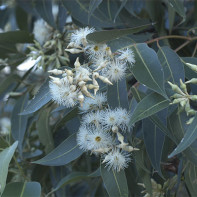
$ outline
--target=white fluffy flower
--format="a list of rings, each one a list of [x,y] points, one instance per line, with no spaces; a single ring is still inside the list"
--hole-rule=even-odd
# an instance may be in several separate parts
[[[89,133],[88,128],[85,126],[81,126],[79,129],[78,133],[77,134],[77,143],[82,150],[87,151],[88,149],[89,135],[88,135]]]
[[[79,107],[79,108],[81,112],[81,113],[85,113],[92,110],[96,110],[98,108],[102,107],[102,106],[106,101],[107,103],[107,98],[105,93],[99,93],[95,95],[95,99],[89,98],[91,97],[86,97],[85,99],[82,107]]]
[[[34,27],[33,31],[35,39],[42,45],[48,40],[51,34],[51,30],[50,28],[43,19],[40,19],[36,21],[35,20]]]
[[[93,45],[95,44],[90,44],[85,48],[85,52],[89,57],[89,58],[94,60],[96,57],[98,60],[99,56],[105,56],[110,54],[111,52],[110,46],[109,48],[106,44],[101,44]]]
[[[125,49],[116,51],[120,54],[119,55],[117,58],[119,60],[125,62],[129,62],[130,64],[134,64],[135,63],[135,59],[134,54],[132,50],[128,48]]]
[[[117,82],[117,81],[122,79],[125,76],[126,72],[126,67],[125,63],[121,63],[120,61],[116,60],[115,63],[113,63],[107,67],[107,68],[103,70],[103,75],[108,78],[111,82],[115,82],[113,81]]]
[[[107,166],[109,171],[112,167],[113,170],[119,171],[126,168],[127,166],[128,168],[128,163],[131,161],[130,154],[126,152],[122,151],[119,150],[121,149],[113,149],[112,151],[105,155],[103,162],[104,163],[106,163],[106,168]]]
[[[126,109],[121,108],[117,108],[115,114],[116,112],[117,117],[119,117],[119,121],[117,125],[118,126],[124,131],[128,128],[129,128],[129,123],[131,116],[127,111]]]
[[[102,116],[102,123],[105,129],[109,129],[116,125],[116,126],[119,125],[119,117],[117,115],[116,110],[115,110],[107,109],[109,110],[103,111]]]
[[[94,125],[99,126],[99,125],[102,120],[103,116],[102,112],[98,111],[94,112],[92,112],[88,113],[82,117],[82,123],[85,125],[90,125],[90,124]]]
[[[60,105],[63,105],[69,108],[70,107],[72,107],[77,104],[77,97],[78,92],[72,90],[70,85],[65,79],[67,78],[62,78],[60,81],[60,85],[58,85],[53,82],[51,82],[49,83],[50,91],[53,101]]]
[[[86,27],[84,28],[80,28],[80,29],[75,31],[75,32],[71,34],[71,38],[70,41],[75,43],[77,46],[81,45],[85,45],[86,47],[87,42],[86,37],[87,35],[94,32],[96,30],[93,28]]]
[[[111,147],[114,143],[113,137],[111,136],[109,132],[106,132],[100,129],[91,129],[93,130],[89,130],[88,136],[89,140],[88,144],[87,147],[88,145],[88,150],[90,150],[94,152],[95,150],[100,149]]]

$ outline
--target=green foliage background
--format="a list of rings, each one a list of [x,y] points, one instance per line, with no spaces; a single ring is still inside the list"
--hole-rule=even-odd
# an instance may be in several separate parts
[[[190,69],[185,62],[197,65],[197,25],[197,0],[166,0],[57,0],[53,2],[49,0],[18,0],[16,1],[0,1],[0,28],[5,29],[0,35],[0,59],[7,59],[7,65],[11,68],[9,73],[2,72],[6,65],[1,64],[0,98],[1,117],[8,116],[11,120],[11,131],[9,136],[0,136],[0,192],[3,197],[14,196],[55,196],[59,197],[66,196],[145,196],[140,192],[145,189],[137,183],[144,183],[147,192],[153,196],[151,182],[151,177],[164,188],[165,196],[197,196],[197,190],[197,125],[197,114],[190,125],[185,124],[189,118],[184,111],[180,112],[179,105],[170,105],[173,92],[167,81],[180,85],[180,78],[183,82],[197,77],[197,73]],[[67,109],[52,102],[49,90],[48,72],[37,73],[33,67],[21,74],[17,67],[21,63],[28,58],[29,50],[26,45],[33,44],[34,38],[33,31],[33,22],[38,18],[42,18],[57,32],[62,33],[65,26],[74,25],[80,27],[93,26],[97,31],[87,36],[88,42],[99,43],[107,43],[111,48],[112,52],[125,47],[129,47],[134,51],[136,62],[134,67],[130,66],[128,76],[112,86],[103,86],[102,90],[107,91],[107,98],[110,106],[127,108],[132,114],[130,122],[133,126],[131,134],[127,136],[128,142],[141,150],[132,153],[132,161],[127,169],[119,172],[109,171],[101,164],[99,158],[83,153],[79,148],[76,141],[76,136],[80,123],[80,117],[77,107]],[[52,13],[52,3],[58,4],[59,10],[56,21]],[[188,85],[189,94],[197,95],[197,90],[195,85]],[[67,64],[60,63],[61,67],[67,66],[73,67],[73,55]],[[192,109],[197,110],[196,102],[191,102]],[[66,23],[68,16],[72,17],[72,23]],[[39,88],[38,94],[34,92]],[[71,33],[67,29],[66,34]],[[169,181],[166,187],[165,181]]]

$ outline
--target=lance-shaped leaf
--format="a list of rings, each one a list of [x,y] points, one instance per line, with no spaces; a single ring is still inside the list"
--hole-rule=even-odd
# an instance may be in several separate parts
[[[158,171],[159,175],[162,176],[160,165],[162,154],[163,147],[165,136],[163,133],[150,119],[147,118],[142,121],[143,127],[143,131],[144,141],[146,146],[146,150],[149,156],[151,162],[155,170]]]
[[[191,163],[188,163],[186,168],[185,169],[184,173],[185,177],[185,182],[187,186],[191,196],[196,196],[197,192],[197,166]]]
[[[20,197],[40,197],[41,195],[41,187],[40,183],[36,182],[13,182],[6,185],[5,190],[2,196],[3,197],[13,197],[11,196]]]
[[[183,2],[184,3],[185,2],[178,0],[169,0],[168,2],[171,7],[182,17],[183,17],[183,22],[185,20],[186,16],[184,6]]]
[[[90,19],[90,18],[95,10],[97,8],[99,8],[97,7],[101,4],[103,0],[90,0],[89,6],[88,19],[88,23]]]
[[[186,131],[186,132],[184,136],[181,141],[175,149],[169,156],[169,158],[170,158],[183,151],[191,145],[197,138],[197,123],[196,125],[197,119],[197,115],[195,115],[195,117],[193,121]]]
[[[82,151],[79,147],[76,141],[76,133],[75,133],[69,137],[65,140],[51,152],[43,158],[39,160],[34,162],[35,163],[43,165],[52,166],[59,166],[67,164],[81,156],[83,152]]]
[[[111,40],[127,35],[131,34],[136,33],[145,29],[147,28],[152,24],[147,24],[143,25],[131,28],[124,29],[118,30],[106,30],[94,32],[90,34],[87,35],[87,39],[89,42],[100,43],[104,43]]]
[[[108,193],[110,197],[115,197],[113,196],[120,197],[127,197],[128,195],[128,191],[127,180],[125,174],[125,172],[123,170],[119,172],[117,172],[111,169],[112,170],[109,170],[102,165],[101,166],[101,175],[105,186]]]
[[[160,47],[158,53],[158,57],[160,61],[163,68],[164,73],[164,77],[166,81],[170,81],[175,84],[179,84],[181,78],[183,82],[185,79],[184,68],[183,64],[180,59],[179,57],[173,50],[166,46],[162,47]]]
[[[88,178],[100,176],[99,173],[100,173],[100,169],[97,169],[96,171],[90,174],[87,172],[72,172],[60,180],[55,187],[50,193],[52,193],[58,190],[63,187],[64,187],[68,184],[79,181],[86,178],[86,179]]]
[[[156,113],[169,106],[169,101],[165,99],[165,98],[160,95],[156,93],[151,93],[142,99],[138,104],[133,113],[130,121],[130,125],[132,125],[136,122],[152,115]]]
[[[0,153],[0,187],[1,185],[0,191],[0,193],[1,195],[4,190],[6,183],[7,176],[8,172],[8,167],[11,160],[14,154],[16,148],[18,144],[18,142],[15,142],[13,145],[5,149],[1,152]]]
[[[128,98],[126,82],[125,78],[115,83],[112,84],[114,85],[108,85],[107,88],[107,99],[110,106],[111,107],[113,108],[120,107],[128,109]]]
[[[55,28],[56,27],[53,16],[52,9],[52,1],[50,0],[44,1],[46,0],[34,0],[34,4],[36,9],[41,17],[50,25]]]
[[[24,109],[26,106],[28,101],[29,95],[28,93],[26,94],[17,100],[17,101],[12,112],[11,121],[11,130],[12,136],[17,142],[18,140],[18,147],[20,155],[22,155],[22,145],[26,129],[27,126],[28,116],[23,116],[19,115]]]
[[[27,106],[22,113],[19,114],[21,115],[25,115],[33,113],[40,109],[42,107],[49,102],[52,98],[50,93],[49,84],[49,80],[47,80],[41,87],[39,90],[39,91],[35,96],[30,102]]]
[[[22,43],[33,43],[33,34],[32,36],[29,32],[25,31],[8,31],[10,32],[0,33],[0,43],[7,43],[11,44]]]
[[[134,45],[133,49],[135,54],[136,63],[132,66],[130,66],[130,68],[132,72],[135,77],[140,83],[145,85],[149,88],[158,93],[166,97],[166,95],[164,87],[164,75],[163,70],[156,53],[155,51],[147,46],[147,44],[136,44],[138,45]]]
[[[52,132],[49,126],[49,120],[50,110],[52,109],[48,108],[45,108],[47,109],[43,109],[40,114],[39,118],[37,122],[38,134],[40,141],[45,147],[45,152],[48,153],[51,151],[52,151],[53,147],[54,147],[53,138]]]

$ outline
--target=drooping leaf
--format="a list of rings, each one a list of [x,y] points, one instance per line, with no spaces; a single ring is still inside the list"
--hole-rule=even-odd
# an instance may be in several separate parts
[[[6,183],[6,182],[8,171],[9,164],[13,156],[15,151],[18,144],[18,142],[16,142],[9,147],[5,149],[1,152],[0,153],[0,181],[1,188],[0,189],[0,194],[2,194],[4,190]]]
[[[130,125],[132,125],[136,122],[152,115],[156,113],[169,106],[169,101],[165,99],[165,98],[160,95],[156,93],[152,93],[148,95],[138,103],[138,104],[132,115],[130,122]]]
[[[15,10],[16,14],[16,18],[17,24],[20,29],[21,30],[28,31],[28,18],[27,14],[21,7],[17,6],[15,8],[16,12]]]
[[[158,93],[166,97],[166,95],[164,87],[164,75],[162,67],[157,56],[157,55],[154,50],[150,48],[145,44],[137,44],[132,47],[134,51],[135,55],[136,63],[132,66],[130,68],[132,72],[135,77],[140,83],[145,85],[149,88]]]
[[[97,7],[101,4],[103,0],[90,0],[89,6],[88,19],[89,22],[90,18],[94,12]]]
[[[43,165],[52,166],[59,166],[67,164],[81,156],[83,152],[82,151],[79,147],[76,141],[76,133],[75,133],[69,137],[65,140],[51,152],[40,160],[34,162],[34,163]]]
[[[108,85],[107,88],[107,99],[110,106],[111,107],[113,108],[120,107],[127,109],[128,109],[128,97],[127,90],[126,81],[127,80],[123,79],[117,82],[113,83],[113,85]]]
[[[5,190],[2,196],[3,197],[13,197],[11,196],[18,197],[40,197],[41,195],[41,187],[40,183],[36,182],[13,182],[6,185]]]
[[[44,1],[46,0],[34,0],[34,4],[37,11],[42,18],[50,25],[55,28],[56,26],[55,24],[53,15],[52,10],[52,1],[50,0]]]
[[[22,146],[24,137],[26,130],[28,118],[28,116],[23,116],[19,115],[24,109],[26,106],[28,101],[29,95],[28,93],[19,98],[16,103],[12,112],[11,121],[11,133],[14,140],[18,141],[18,147],[20,155],[22,155]]]
[[[85,172],[72,172],[66,176],[59,181],[56,186],[52,191],[53,192],[54,192],[67,185],[68,184],[79,181],[86,178],[86,179],[89,178],[89,173]]]
[[[100,43],[104,43],[111,40],[127,35],[139,32],[149,27],[152,24],[145,24],[147,25],[137,26],[132,28],[116,30],[106,30],[94,32],[90,34],[87,35],[87,39],[89,42]]]
[[[57,22],[58,24],[57,25],[60,31],[62,32],[65,24],[66,23],[67,13],[67,12],[64,6],[63,6],[61,1],[59,1],[59,6],[58,15],[57,20],[58,18]]]
[[[189,127],[186,123],[186,122],[188,119],[186,113],[180,113],[178,108],[172,112],[168,118],[168,127],[174,140],[173,141],[178,145],[181,141],[191,125]],[[183,151],[183,155],[189,160],[196,165],[197,165],[197,150],[196,145],[197,141],[195,141]]]
[[[181,141],[175,149],[169,156],[169,158],[170,158],[183,151],[191,145],[197,138],[197,126],[196,121],[197,123],[197,115],[196,115],[193,121],[190,125],[186,131],[185,135],[184,136]]]
[[[172,8],[173,7],[168,4],[168,16],[169,26],[169,30],[170,34],[171,34],[175,20],[175,10]]]
[[[184,7],[183,3],[185,2],[178,0],[169,0],[168,2],[171,7],[182,17],[183,17],[183,22],[185,20],[186,16]]]
[[[169,81],[175,84],[179,84],[181,78],[184,83],[185,78],[184,69],[183,63],[181,61],[179,57],[173,50],[166,46],[162,47],[160,47],[158,53],[158,57],[160,61],[163,68],[165,81]]]
[[[185,182],[187,186],[191,196],[195,196],[197,193],[197,181],[196,183],[197,177],[197,166],[191,163],[188,163],[186,168],[185,169],[184,173],[185,177]]]
[[[128,189],[127,182],[126,178],[125,173],[123,170],[119,172],[117,172],[112,169],[113,170],[107,170],[102,164],[101,167],[101,175],[105,186],[108,193],[110,197],[115,197],[113,196],[120,197],[127,197],[128,195]]]
[[[22,113],[19,114],[21,115],[25,115],[30,114],[35,112],[45,105],[46,104],[52,99],[49,88],[49,78],[41,87],[39,90],[39,91],[35,96],[30,102],[27,106]]]
[[[7,93],[16,87],[17,83],[17,82],[20,78],[16,75],[14,74],[12,75],[11,73],[11,75],[4,79],[0,84],[0,98],[1,98]]]
[[[0,33],[0,43],[3,44],[7,44],[5,43],[9,44],[24,43],[33,43],[33,35],[26,31],[21,31],[17,30],[19,31],[11,31],[3,33]]]
[[[125,6],[127,2],[127,0],[123,0],[121,3],[121,4],[118,10],[115,15],[114,20],[115,23],[116,19],[121,11]]]
[[[151,162],[154,168],[159,174],[161,176],[163,176],[161,170],[160,165],[162,154],[163,147],[165,136],[163,133],[150,119],[147,118],[142,121],[143,126],[143,130],[144,142],[146,146],[146,150],[149,156]]]
[[[48,153],[54,148],[53,137],[52,132],[49,126],[49,122],[50,108],[45,108],[47,109],[43,109],[40,114],[37,123],[38,134],[40,142],[45,146],[45,152]]]

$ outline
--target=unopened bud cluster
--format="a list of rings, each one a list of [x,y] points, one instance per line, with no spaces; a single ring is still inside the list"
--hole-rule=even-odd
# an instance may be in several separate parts
[[[109,85],[113,85],[107,78],[102,76],[97,72],[92,71],[90,68],[85,65],[81,65],[79,61],[79,58],[77,58],[74,64],[74,69],[70,70],[69,69],[61,70],[56,69],[48,71],[50,73],[56,75],[60,75],[62,76],[61,80],[60,78],[50,76],[51,80],[50,85],[50,89],[53,100],[57,103],[68,107],[73,107],[78,101],[82,107],[84,105],[83,104],[85,96],[93,99],[99,89],[99,86],[97,80],[98,79]],[[93,90],[94,92],[94,96],[89,92],[89,90]]]
[[[164,182],[163,187],[162,185],[157,183],[154,179],[151,178],[152,194],[152,195],[147,192],[147,190],[144,190],[140,193],[145,194],[144,197],[164,197],[165,195],[165,191],[167,191],[173,188],[177,182],[177,176],[173,176],[173,178],[169,179],[168,180]],[[138,183],[139,186],[141,186],[146,189],[145,185],[142,183]]]
[[[179,86],[170,82],[168,82],[172,89],[175,93],[172,97],[173,100],[171,104],[179,104],[181,110],[185,110],[187,116],[192,116],[187,122],[187,124],[191,124],[193,120],[196,113],[196,111],[195,110],[191,108],[190,101],[197,101],[197,95],[191,95],[188,93],[186,84],[193,83],[197,83],[197,79],[194,78],[184,83],[183,82],[180,78],[180,89]]]
[[[64,50],[65,43],[67,42],[63,32],[62,35],[59,31],[55,30],[53,30],[50,26],[46,25],[48,24],[41,19],[37,21],[36,21],[34,25],[34,30],[33,30],[35,38],[34,45],[29,46],[30,51],[31,51],[28,56],[36,60],[38,60],[37,66],[42,68],[45,69],[49,67],[52,68],[56,67],[57,68],[61,67],[61,65],[66,65],[69,61],[69,59],[67,54]]]
[[[125,137],[126,133],[130,131],[129,122],[130,118],[130,114],[128,113],[126,109],[119,108],[113,109],[107,108],[107,100],[105,94],[98,94],[98,97],[94,98],[96,99],[86,98],[84,102],[84,107],[80,107],[81,113],[83,113],[82,122],[77,135],[77,142],[80,148],[85,151],[89,152],[90,150],[91,154],[100,155],[102,159],[102,163],[105,163],[108,169],[113,169],[119,171],[127,167],[131,159],[130,157],[130,153],[139,149],[131,147],[128,142],[125,142]]]

